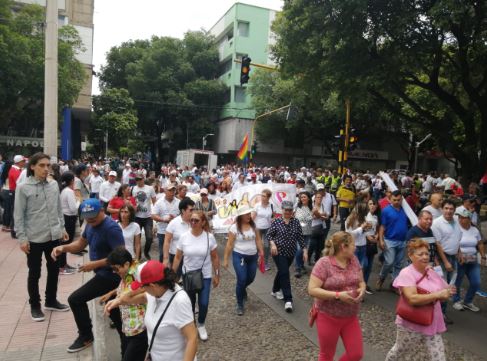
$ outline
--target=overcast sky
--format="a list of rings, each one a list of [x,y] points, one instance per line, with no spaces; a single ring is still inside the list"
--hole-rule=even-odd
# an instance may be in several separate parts
[[[99,0],[95,2],[94,25],[94,45],[93,62],[97,73],[105,62],[105,56],[111,47],[119,45],[125,41],[139,39],[149,39],[152,35],[163,36],[169,36],[181,38],[186,31],[191,30],[208,29],[216,23],[221,17],[236,1],[232,0]],[[239,2],[280,10],[282,6],[283,0],[245,0]],[[98,80],[94,76],[93,83],[93,93],[98,94]]]

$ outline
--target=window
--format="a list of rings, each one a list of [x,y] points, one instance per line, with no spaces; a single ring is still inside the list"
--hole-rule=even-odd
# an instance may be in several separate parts
[[[235,102],[238,103],[245,103],[246,99],[246,92],[245,88],[240,86],[236,86],[235,89]]]
[[[234,34],[233,33],[233,28],[231,29],[226,33],[224,39],[225,37],[228,42],[233,39]]]
[[[248,37],[249,35],[249,23],[247,22],[238,22],[238,32],[239,36],[244,37]]]
[[[223,100],[224,98],[224,104],[227,104],[231,102],[231,89],[232,88],[228,87],[225,92],[224,95]]]

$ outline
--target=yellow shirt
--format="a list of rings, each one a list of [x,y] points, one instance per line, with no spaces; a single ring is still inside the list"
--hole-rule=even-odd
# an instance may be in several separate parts
[[[355,200],[355,193],[352,188],[347,188],[343,186],[341,186],[338,190],[336,194],[336,198],[339,198],[347,200]],[[344,208],[352,208],[354,204],[350,204],[344,201],[340,201],[339,203],[339,207]]]

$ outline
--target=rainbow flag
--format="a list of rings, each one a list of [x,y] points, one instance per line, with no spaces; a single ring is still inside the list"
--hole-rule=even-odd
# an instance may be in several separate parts
[[[248,137],[248,133],[247,133],[244,138],[239,150],[237,154],[237,157],[241,160],[245,160],[243,159],[247,158],[248,152],[248,144],[249,142]]]

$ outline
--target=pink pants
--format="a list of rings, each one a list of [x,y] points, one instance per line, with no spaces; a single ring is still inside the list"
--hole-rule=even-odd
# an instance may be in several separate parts
[[[318,335],[319,347],[320,345],[319,361],[333,361],[335,355],[338,338],[341,337],[345,348],[345,352],[338,361],[357,361],[362,359],[363,355],[363,347],[362,334],[358,318],[357,316],[342,318],[334,317],[320,311],[316,320],[316,324]]]

